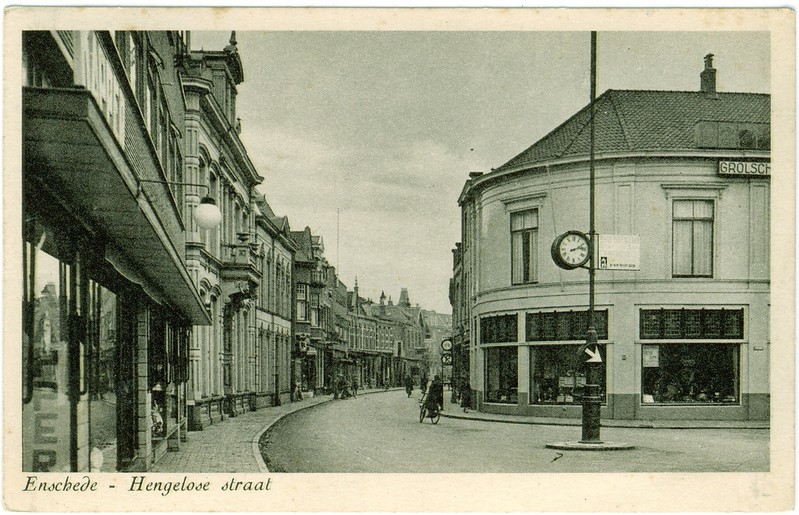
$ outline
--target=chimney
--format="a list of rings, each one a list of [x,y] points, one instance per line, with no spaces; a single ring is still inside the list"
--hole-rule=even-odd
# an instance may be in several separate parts
[[[700,75],[700,87],[702,92],[709,93],[716,93],[716,70],[713,66],[712,62],[714,55],[712,54],[707,54],[704,58],[705,68]]]

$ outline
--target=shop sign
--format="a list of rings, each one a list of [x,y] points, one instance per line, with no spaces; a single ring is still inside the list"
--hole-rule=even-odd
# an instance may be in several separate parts
[[[635,271],[640,270],[640,237],[637,235],[608,235],[597,235],[596,251],[598,267],[601,270],[622,270]]]
[[[719,161],[718,173],[719,175],[742,176],[753,176],[770,177],[770,162],[746,162],[721,160],[723,161]]]
[[[648,368],[655,368],[659,367],[659,346],[642,346],[643,363],[643,367]]]

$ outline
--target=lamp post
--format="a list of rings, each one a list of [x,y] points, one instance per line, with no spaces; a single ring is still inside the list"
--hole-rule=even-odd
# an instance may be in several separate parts
[[[572,230],[562,234],[554,240],[551,251],[553,259],[558,266],[567,270],[579,268],[588,268],[589,282],[586,342],[579,348],[577,360],[585,360],[586,382],[582,399],[582,438],[577,442],[558,442],[545,444],[549,448],[571,450],[622,450],[635,448],[627,443],[606,442],[600,441],[600,415],[602,399],[599,384],[600,372],[603,362],[598,346],[598,339],[595,324],[595,254],[597,238],[595,223],[595,115],[596,89],[596,31],[590,33],[591,45],[589,143],[589,230],[587,234]]]
[[[585,351],[593,356],[586,362],[586,383],[582,400],[582,434],[581,443],[601,443],[600,436],[600,415],[601,403],[600,390],[598,382],[599,368],[602,362],[599,355],[595,325],[595,251],[593,247],[588,260],[589,286],[588,325],[586,337]],[[589,159],[589,235],[591,243],[596,242],[595,213],[595,105],[596,97],[596,31],[592,31],[590,38],[591,53],[590,76],[590,109],[589,144],[590,148]]]
[[[194,217],[195,221],[200,228],[207,230],[215,228],[219,225],[222,219],[222,214],[216,203],[215,199],[210,196],[210,189],[208,185],[196,183],[168,181],[144,179],[139,179],[139,189],[141,189],[141,183],[154,183],[170,185],[186,186],[201,187],[206,189],[207,194],[201,199],[199,204],[194,211]]]

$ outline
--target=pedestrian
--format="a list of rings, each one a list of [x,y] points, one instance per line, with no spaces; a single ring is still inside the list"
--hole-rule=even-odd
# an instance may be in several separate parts
[[[352,388],[353,398],[357,398],[357,394],[359,386],[358,378],[354,378],[352,382]]]
[[[406,374],[404,381],[404,385],[406,390],[407,396],[410,398],[412,394],[414,382],[410,374]]]
[[[420,384],[420,388],[423,394],[427,389],[428,381],[427,375],[423,375],[422,374]]]
[[[435,401],[442,410],[443,408],[443,382],[440,376],[436,374],[432,382],[431,381],[430,393],[434,398]]]

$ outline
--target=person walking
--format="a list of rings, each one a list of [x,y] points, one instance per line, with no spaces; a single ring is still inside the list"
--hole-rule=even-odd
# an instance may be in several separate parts
[[[359,386],[359,383],[357,378],[353,378],[352,384],[352,388],[353,398],[357,398],[357,394]]]
[[[410,398],[412,394],[414,382],[410,374],[406,374],[404,381],[404,385],[406,390],[407,396]]]

